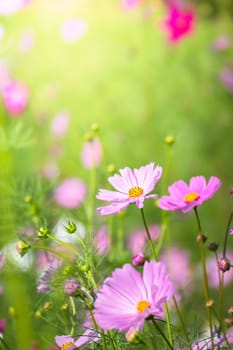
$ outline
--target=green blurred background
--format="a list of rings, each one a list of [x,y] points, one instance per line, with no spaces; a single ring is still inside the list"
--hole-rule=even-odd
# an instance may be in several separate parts
[[[0,16],[0,22],[4,27],[5,34],[1,40],[0,60],[8,66],[12,76],[17,80],[24,81],[29,87],[29,104],[25,112],[17,120],[8,116],[2,103],[0,109],[0,120],[2,128],[10,138],[10,131],[15,123],[22,122],[21,137],[31,131],[33,144],[23,149],[15,147],[1,150],[1,217],[0,221],[1,245],[17,237],[19,225],[23,226],[22,219],[18,217],[21,209],[20,202],[27,191],[21,188],[37,179],[43,165],[53,160],[51,148],[58,148],[60,153],[56,160],[61,174],[42,190],[46,194],[41,201],[41,206],[45,205],[44,215],[53,215],[53,208],[46,204],[47,189],[51,189],[61,178],[73,176],[88,178],[87,172],[81,165],[80,154],[85,135],[96,121],[100,126],[100,137],[103,143],[105,166],[112,162],[118,169],[126,166],[139,167],[152,161],[164,167],[166,160],[167,146],[164,141],[167,134],[175,137],[167,184],[179,179],[189,180],[194,175],[217,176],[223,181],[222,187],[211,201],[199,210],[203,224],[209,238],[222,244],[226,222],[232,206],[232,199],[228,193],[233,186],[233,169],[232,155],[233,145],[233,93],[227,90],[219,78],[220,71],[233,63],[233,45],[222,51],[213,50],[213,42],[217,37],[227,35],[233,42],[233,6],[231,0],[200,0],[192,2],[196,6],[197,20],[194,32],[176,45],[170,45],[161,27],[165,14],[164,4],[159,1],[145,1],[132,11],[124,12],[118,0],[35,0],[27,7],[12,16]],[[19,272],[4,275],[8,295],[0,314],[9,313],[8,308],[24,295],[21,313],[25,313],[22,323],[18,322],[17,334],[22,334],[22,328],[28,327],[27,341],[21,337],[20,350],[26,349],[33,337],[30,327],[31,314],[36,307],[32,307],[26,285],[19,283]],[[192,216],[172,215],[171,241],[178,242],[191,250],[195,241],[196,225]],[[87,20],[89,31],[79,40],[73,43],[64,42],[61,37],[61,24],[70,16]],[[51,131],[51,122],[58,113],[65,110],[69,112],[71,120],[68,132],[62,138],[56,138]],[[162,213],[152,205],[145,203],[149,223],[159,222]],[[32,36],[33,43],[30,50],[20,50],[20,43],[25,32]],[[140,218],[134,218],[135,212],[128,210],[125,231],[140,223]],[[100,183],[106,181],[107,176],[104,169],[99,174]],[[22,273],[23,278],[29,278]],[[162,194],[161,186],[158,191]]]

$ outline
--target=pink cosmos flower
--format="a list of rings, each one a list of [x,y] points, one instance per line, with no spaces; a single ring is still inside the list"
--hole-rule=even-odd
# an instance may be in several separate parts
[[[183,6],[179,5],[179,3],[173,1],[168,7],[168,11],[167,18],[164,20],[163,25],[168,34],[168,40],[172,43],[176,43],[182,39],[184,37],[191,34],[194,28],[195,20],[195,16],[194,11],[190,8],[187,9]]]
[[[208,276],[209,284],[212,288],[218,289],[219,285],[219,271],[216,259],[215,257],[212,257],[208,259],[206,264],[207,268],[207,272]],[[224,285],[228,285],[231,283],[233,283],[233,269],[231,269],[229,270],[224,272]],[[232,261],[233,261],[233,253],[230,251],[228,251],[226,255],[226,257]]]
[[[57,114],[53,120],[52,121],[51,126],[51,130],[54,136],[63,136],[66,132],[69,126],[69,113],[67,112],[62,112],[58,114]]]
[[[163,318],[163,306],[171,297],[173,293],[173,287],[169,280],[167,272],[164,263],[152,261],[148,262],[146,261],[143,268],[143,275],[129,264],[125,264],[122,268],[115,269],[111,277],[106,279],[97,296],[94,306],[95,307],[94,314],[97,323],[102,329],[107,330],[116,329],[120,331],[128,331],[134,329],[138,331],[142,328],[147,317],[152,316],[152,317]]]
[[[97,138],[95,138],[93,139],[84,143],[81,155],[81,160],[84,167],[88,169],[93,169],[91,168],[95,167],[99,166],[102,158],[102,146],[100,142]]]
[[[73,43],[79,40],[80,39],[87,33],[88,29],[88,24],[85,20],[78,18],[70,18],[65,20],[61,27],[61,35],[64,41],[68,43]]]
[[[17,117],[21,115],[24,111],[28,103],[28,101],[29,95],[27,86],[23,83],[18,81],[10,81],[10,82],[2,86],[2,92],[1,90],[4,105],[9,114],[13,117]]]
[[[61,207],[70,208],[70,209],[79,207],[84,201],[86,197],[87,193],[87,188],[85,184],[82,180],[75,178],[68,178],[63,181],[56,189],[54,193],[54,198],[57,204],[59,204]]]
[[[109,183],[118,191],[113,191],[109,190],[101,189],[95,198],[109,202],[111,204],[106,206],[97,208],[101,215],[110,215],[119,213],[133,203],[139,208],[143,208],[144,204],[144,200],[150,198],[155,198],[158,196],[156,194],[148,195],[147,194],[152,191],[157,183],[160,179],[162,175],[162,168],[158,165],[155,169],[153,162],[149,164],[138,169],[131,170],[131,169],[127,167],[123,169],[120,169],[120,175],[116,174],[108,179]]]
[[[145,247],[145,246],[148,242],[148,239],[145,233],[145,228],[140,228],[138,229],[137,229],[130,234],[127,240],[127,248],[131,250],[133,254],[137,254],[143,251]],[[149,225],[149,230],[151,237],[153,240],[157,240],[159,236],[160,233],[160,229],[159,225],[155,224],[153,225]]]
[[[177,181],[168,188],[169,196],[164,196],[160,198],[158,205],[161,209],[168,210],[180,210],[184,213],[186,213],[195,207],[199,206],[205,201],[211,198],[218,189],[220,188],[221,184],[220,180],[216,177],[212,176],[207,184],[204,176],[197,176],[190,179],[189,186],[182,180]]]

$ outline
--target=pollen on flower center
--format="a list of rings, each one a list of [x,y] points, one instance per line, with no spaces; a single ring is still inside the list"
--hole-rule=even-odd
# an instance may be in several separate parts
[[[138,302],[137,307],[137,311],[140,313],[144,312],[145,310],[151,306],[149,302],[145,300],[142,300]]]
[[[143,193],[143,189],[139,187],[134,187],[130,189],[129,189],[128,193],[130,197],[135,198],[141,196]]]
[[[195,192],[192,192],[188,193],[186,196],[185,194],[184,200],[186,203],[190,203],[200,198],[200,195]]]
[[[73,341],[69,341],[71,342],[68,342],[62,345],[61,350],[67,350],[68,349],[74,344]]]

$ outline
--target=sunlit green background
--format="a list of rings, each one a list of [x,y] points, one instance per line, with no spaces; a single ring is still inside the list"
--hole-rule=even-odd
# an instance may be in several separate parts
[[[99,134],[104,148],[104,165],[97,178],[103,186],[107,176],[104,168],[112,162],[118,169],[126,166],[139,167],[152,161],[165,167],[168,146],[164,142],[166,135],[175,136],[167,185],[178,179],[188,180],[194,175],[218,176],[224,183],[216,196],[199,210],[208,237],[222,245],[227,220],[232,207],[232,197],[228,194],[233,185],[233,164],[232,160],[233,140],[233,96],[223,85],[219,79],[220,70],[233,61],[233,46],[221,52],[215,52],[211,45],[218,36],[227,35],[233,39],[233,12],[231,0],[194,1],[197,11],[197,21],[194,33],[175,45],[169,44],[160,25],[166,13],[164,5],[161,1],[146,1],[131,12],[123,12],[119,0],[35,0],[26,8],[13,16],[0,16],[0,23],[5,27],[5,34],[0,43],[0,59],[8,65],[12,76],[28,85],[30,93],[28,108],[18,120],[9,117],[1,103],[0,110],[0,122],[7,134],[19,119],[23,122],[22,135],[30,130],[33,144],[24,149],[1,150],[0,167],[1,176],[0,231],[0,241],[2,246],[17,237],[19,226],[23,228],[23,222],[19,216],[22,200],[27,191],[23,188],[37,181],[43,164],[52,161],[51,147],[60,147],[61,153],[57,160],[60,171],[59,177],[46,185],[43,191],[47,200],[51,189],[63,177],[77,176],[88,180],[88,172],[81,165],[80,154],[85,135],[96,121],[100,126]],[[6,315],[9,321],[8,337],[12,333],[12,349],[27,350],[33,339],[41,339],[40,349],[46,349],[52,330],[44,325],[41,337],[37,330],[37,322],[30,322],[42,298],[31,296],[31,290],[35,289],[34,281],[27,275],[10,267],[0,278],[6,286],[5,294],[1,296],[0,318]],[[171,215],[170,240],[190,249],[194,262],[199,258],[194,252],[196,229],[194,218],[190,216]],[[77,17],[88,21],[88,33],[75,43],[63,42],[59,29],[66,18]],[[71,118],[69,129],[64,137],[57,139],[51,132],[51,122],[55,115],[64,110],[69,111]],[[27,52],[21,52],[19,42],[25,30],[34,34],[34,46]],[[146,203],[145,207],[149,223],[159,222],[162,213],[152,203]],[[140,224],[140,217],[135,219],[135,212],[131,208],[126,215],[124,232]],[[51,206],[45,201],[43,214],[48,217],[55,215]],[[232,248],[232,240],[230,236],[229,243]],[[160,185],[158,192],[163,193]]]

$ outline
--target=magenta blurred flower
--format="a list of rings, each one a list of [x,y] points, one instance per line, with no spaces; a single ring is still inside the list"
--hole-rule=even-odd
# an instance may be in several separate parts
[[[68,43],[73,43],[79,40],[87,33],[88,29],[88,23],[84,19],[76,18],[69,18],[64,21],[61,27],[61,35],[64,41]]]
[[[152,316],[152,317],[163,318],[163,309],[164,303],[170,299],[173,293],[173,287],[169,280],[167,272],[164,263],[152,261],[148,262],[146,261],[143,268],[143,275],[129,264],[125,264],[122,268],[115,269],[111,277],[106,279],[99,292],[97,292],[97,298],[94,305],[94,315],[97,323],[102,329],[107,330],[116,329],[120,331],[128,331],[132,329],[138,331],[142,328],[147,317]]]
[[[32,0],[0,0],[0,15],[9,15],[13,14],[17,12],[29,4]]]
[[[232,44],[232,40],[230,36],[224,35],[220,35],[222,36],[218,36],[212,43],[212,47],[214,51],[218,52],[223,51],[229,48]]]
[[[145,228],[139,228],[132,232],[132,234],[130,234],[127,240],[127,245],[128,249],[132,251],[133,254],[135,254],[139,253],[143,251],[145,246],[148,242],[148,239],[145,232]],[[160,232],[160,227],[156,224],[152,225],[149,225],[149,231],[152,239],[154,240],[158,239]]]
[[[139,208],[143,208],[144,204],[144,200],[150,198],[155,198],[158,196],[156,194],[148,195],[147,194],[152,191],[157,183],[160,179],[162,175],[162,168],[158,165],[155,169],[153,162],[149,164],[138,169],[131,170],[131,169],[127,167],[123,169],[120,169],[120,175],[116,174],[108,179],[109,183],[118,191],[113,191],[102,189],[100,189],[98,194],[96,197],[97,199],[105,201],[110,202],[110,205],[97,208],[101,215],[110,215],[119,213],[133,203]]]
[[[57,114],[51,123],[51,132],[56,136],[63,136],[66,132],[69,126],[70,117],[68,112],[62,112],[58,114]]]
[[[18,81],[10,81],[2,86],[1,92],[4,104],[6,109],[11,116],[16,117],[20,116],[24,111],[27,106],[28,102],[29,94],[27,86],[23,83]]]
[[[0,320],[0,336],[4,334],[4,332],[6,325],[6,319],[4,318]]]
[[[104,255],[108,253],[110,248],[110,239],[109,235],[107,231],[107,226],[102,226],[94,237],[94,246],[96,247],[97,251],[97,255]]]
[[[195,207],[199,206],[205,201],[211,198],[221,185],[220,181],[217,177],[211,176],[207,184],[204,176],[197,176],[190,179],[189,186],[182,180],[177,181],[168,188],[169,196],[164,196],[160,198],[158,205],[161,209],[168,210],[180,210],[184,213],[186,213]]]
[[[208,276],[209,284],[212,288],[218,289],[219,285],[219,271],[217,262],[215,257],[212,257],[208,259],[206,264],[207,268],[207,272]],[[224,285],[229,285],[227,284],[233,283],[233,269],[231,269],[229,270],[224,272]],[[226,257],[232,261],[233,261],[233,253],[229,251],[228,251],[226,255]]]
[[[128,11],[130,11],[136,8],[142,1],[143,0],[121,0],[121,3],[123,10]]]
[[[84,167],[88,169],[93,169],[91,168],[95,167],[99,166],[102,158],[102,146],[99,140],[100,139],[94,138],[93,139],[84,143],[81,154],[81,160]]]
[[[178,2],[172,1],[174,2],[169,3],[167,16],[163,22],[163,27],[168,34],[168,40],[173,43],[177,43],[179,41],[184,37],[189,35],[193,32],[195,23],[195,16],[194,12],[192,8],[187,8],[183,5],[179,5]]]
[[[56,188],[54,194],[54,198],[57,204],[61,206],[61,207],[70,208],[70,209],[79,207],[84,201],[86,197],[87,193],[87,188],[84,182],[81,180],[77,178],[67,178]]]
[[[231,227],[230,230],[230,235],[232,235],[233,237],[233,227]]]
[[[230,68],[225,68],[220,72],[219,77],[220,80],[228,91],[232,93],[233,93],[233,69],[229,67]]]

